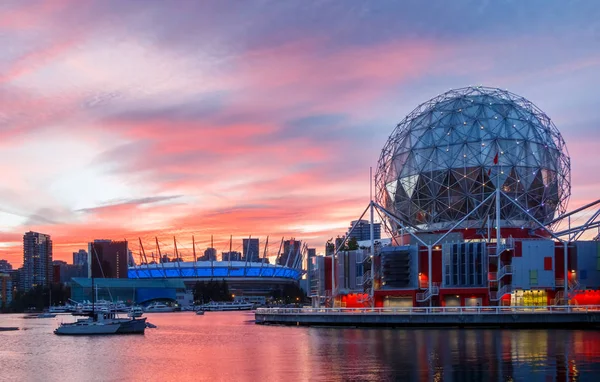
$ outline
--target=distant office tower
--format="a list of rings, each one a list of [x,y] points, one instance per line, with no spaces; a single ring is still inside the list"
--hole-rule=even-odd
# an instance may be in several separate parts
[[[292,266],[296,257],[300,255],[301,245],[301,241],[296,240],[292,239],[290,240],[284,241],[283,249],[279,258],[277,264],[286,266]]]
[[[83,266],[87,267],[88,261],[88,253],[83,249],[79,249],[78,252],[73,252],[72,257],[73,255],[73,265],[79,266]]]
[[[27,291],[36,286],[49,286],[52,282],[53,271],[52,264],[52,242],[49,235],[29,231],[23,235],[23,272],[21,280],[22,291]]]
[[[223,252],[222,255],[222,261],[240,261],[242,256],[241,252],[233,251],[231,252]]]
[[[371,240],[370,233],[370,222],[366,220],[360,220],[358,221],[352,221],[348,230],[349,233],[354,224],[358,223],[355,229],[350,235],[350,237],[354,237],[358,241]],[[373,223],[374,235],[374,239],[381,239],[381,223]]]
[[[7,273],[0,273],[0,308],[6,307],[11,303],[12,299],[12,283],[11,276]]]
[[[128,278],[128,241],[95,240],[94,242],[88,244],[88,262],[89,274],[99,278]]]
[[[197,260],[200,261],[216,261],[217,252],[215,248],[208,247],[204,252],[204,255],[199,257]]]
[[[0,271],[8,271],[12,270],[12,265],[6,260],[4,260],[0,259]]]
[[[88,273],[87,260],[85,266],[79,265],[67,264],[66,262],[59,260],[53,260],[53,283],[70,283],[73,277],[87,277]]]
[[[134,266],[136,265],[135,262],[132,251],[130,250],[128,250],[128,266]]]
[[[252,262],[259,262],[260,258],[259,249],[259,238],[251,238],[249,239],[243,239],[243,256],[242,260]]]

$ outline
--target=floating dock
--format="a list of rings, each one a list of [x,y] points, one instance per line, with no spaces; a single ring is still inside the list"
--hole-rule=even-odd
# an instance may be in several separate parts
[[[479,327],[494,328],[568,328],[581,329],[600,328],[600,306],[564,306],[528,307],[502,306],[500,307],[450,307],[371,308],[259,308],[255,313],[255,323],[266,325],[319,326],[372,327],[415,327],[446,328],[450,327],[467,328]]]

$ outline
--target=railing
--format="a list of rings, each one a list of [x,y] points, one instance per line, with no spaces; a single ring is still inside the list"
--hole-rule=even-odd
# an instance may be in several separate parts
[[[568,286],[568,292],[572,292],[572,291],[580,289],[581,286],[577,280],[573,280],[575,281],[571,281]]]
[[[501,299],[504,295],[509,294],[513,291],[511,285],[505,285],[497,291],[491,291],[490,294],[490,300],[495,301],[497,301]]]
[[[512,266],[510,265],[503,265],[505,266],[501,267],[497,274],[497,280],[499,280],[503,277],[507,275],[512,275]]]
[[[496,257],[500,256],[501,253],[507,250],[511,250],[514,249],[514,239],[510,238],[505,238],[507,239],[501,239],[500,243],[494,244],[488,246],[488,256],[491,257]]]
[[[555,286],[558,287],[564,287],[565,283],[564,285],[564,279],[555,279]]]
[[[439,295],[439,283],[433,283],[431,288],[426,290],[424,293],[417,293],[416,296],[416,300],[419,302],[424,302],[430,299],[432,296]]]
[[[405,307],[361,308],[258,308],[255,314],[284,315],[303,315],[326,314],[339,315],[368,314],[421,315],[440,314],[438,315],[451,314],[495,315],[520,313],[537,314],[556,313],[554,314],[575,313],[584,314],[590,312],[600,312],[600,305],[569,305],[565,306],[522,306],[456,307]]]

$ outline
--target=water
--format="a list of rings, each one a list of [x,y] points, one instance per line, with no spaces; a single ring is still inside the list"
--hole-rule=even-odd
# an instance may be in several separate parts
[[[403,381],[561,381],[565,380],[600,381],[600,331],[528,330],[449,330],[349,329],[259,326],[252,322],[253,314],[245,312],[208,312],[203,316],[183,312],[147,314],[148,321],[157,325],[159,329],[148,329],[145,335],[92,337],[74,337],[56,336],[51,332],[61,320],[73,320],[69,315],[52,319],[22,319],[23,315],[0,315],[0,326],[20,326],[23,330],[12,332],[0,332],[0,380],[17,381],[245,381],[299,381],[310,380],[333,381],[341,380],[368,381],[396,380]]]

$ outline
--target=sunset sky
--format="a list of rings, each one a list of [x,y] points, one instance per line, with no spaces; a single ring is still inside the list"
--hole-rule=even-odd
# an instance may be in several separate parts
[[[369,200],[369,166],[375,166],[381,149],[396,124],[419,104],[451,88],[478,84],[504,88],[527,98],[547,113],[563,134],[572,159],[572,209],[600,197],[600,2],[594,1],[274,1],[4,0],[0,5],[0,257],[19,267],[22,261],[22,236],[28,229],[53,235],[55,259],[71,259],[71,252],[98,238],[129,239],[135,253],[139,236],[152,251],[152,238],[156,235],[170,253],[174,234],[186,254],[191,254],[191,235],[195,235],[198,249],[205,250],[213,233],[221,252],[231,233],[238,240],[249,235],[263,239],[269,234],[275,253],[282,236],[308,241],[321,252],[327,239],[345,232],[351,219],[357,219]]]

